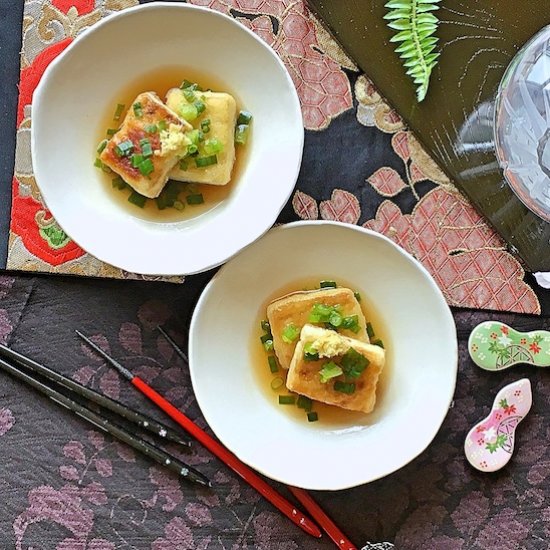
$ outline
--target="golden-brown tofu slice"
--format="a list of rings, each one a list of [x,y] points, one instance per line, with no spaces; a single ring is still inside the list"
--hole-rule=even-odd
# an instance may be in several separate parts
[[[235,159],[235,149],[234,136],[236,120],[238,115],[236,101],[230,94],[214,92],[195,92],[204,102],[206,107],[203,114],[191,123],[196,128],[200,128],[201,122],[206,119],[210,119],[210,131],[204,135],[206,139],[217,138],[223,145],[223,151],[217,154],[217,164],[204,167],[197,167],[193,158],[188,159],[186,169],[181,169],[178,165],[171,171],[170,178],[179,181],[217,185],[225,185],[230,182]],[[168,107],[177,113],[181,103],[187,103],[182,90],[177,87],[167,92],[166,103]]]
[[[146,92],[137,96],[128,111],[119,130],[109,141],[100,156],[100,160],[123,179],[127,183],[140,194],[153,199],[158,196],[167,182],[169,173],[185,150],[190,142],[184,134],[193,128],[175,113],[164,105],[154,92]],[[140,155],[143,151],[143,140],[148,140],[153,153],[148,157],[152,164],[152,172],[144,174],[140,167],[133,165],[132,155]],[[121,155],[120,145],[129,143],[133,144],[130,152]],[[159,123],[166,129],[162,130],[158,127]],[[147,131],[155,127],[157,131]]]
[[[376,390],[380,374],[383,369],[385,361],[385,350],[378,346],[340,335],[333,331],[310,325],[304,325],[290,365],[286,383],[288,389],[311,399],[350,410],[368,413],[373,410],[376,402]],[[344,354],[351,348],[368,360],[368,364],[358,377],[350,378],[342,374],[323,382],[320,373],[321,369],[330,361],[340,366]],[[312,350],[319,349],[320,360],[309,361],[304,358],[304,347],[307,343]],[[334,386],[336,382],[353,384],[353,391],[349,393],[336,390]]]
[[[288,325],[293,325],[299,330],[307,323],[310,312],[315,304],[323,304],[329,306],[340,305],[340,313],[344,316],[358,315],[359,330],[356,334],[350,330],[342,329],[338,331],[343,334],[368,343],[369,341],[366,329],[366,321],[358,301],[355,297],[354,292],[347,288],[336,288],[319,290],[295,292],[282,297],[270,303],[267,308],[267,316],[273,336],[274,349],[280,364],[284,369],[288,369],[293,355],[297,340],[289,343],[283,340],[283,331]]]

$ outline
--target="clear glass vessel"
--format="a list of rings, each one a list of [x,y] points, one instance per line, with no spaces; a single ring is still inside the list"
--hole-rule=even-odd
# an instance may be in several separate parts
[[[496,152],[498,160],[510,187],[528,208],[546,221],[550,221],[550,26],[547,26],[526,43],[514,58],[507,69],[499,87],[495,107],[495,122],[494,127]]]

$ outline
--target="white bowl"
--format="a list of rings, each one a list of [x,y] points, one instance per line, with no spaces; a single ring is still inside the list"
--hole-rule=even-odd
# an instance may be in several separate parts
[[[430,275],[416,260],[384,236],[362,228],[333,222],[298,222],[275,228],[226,264],[208,284],[197,304],[191,324],[189,346],[190,371],[196,397],[206,420],[219,439],[244,462],[269,477],[287,484],[313,490],[338,490],[367,483],[397,470],[421,453],[433,439],[446,415],[454,392],[457,370],[457,344],[454,320],[441,292]],[[261,305],[277,291],[292,283],[314,277],[327,277],[354,285],[378,314],[378,321],[386,327],[385,344],[388,355],[375,410],[369,415],[349,414],[349,421],[333,425],[310,423],[304,418],[292,416],[262,387],[252,361],[251,346],[260,346],[256,324],[261,316]],[[260,368],[268,369],[265,358]]]
[[[65,232],[84,249],[101,260],[131,272],[155,275],[174,275],[200,272],[222,263],[271,227],[293,190],[300,167],[304,135],[299,100],[291,79],[275,52],[255,35],[232,18],[211,10],[187,4],[156,2],[118,12],[85,31],[48,67],[34,95],[32,110],[32,157],[35,176],[45,202]],[[175,223],[156,223],[133,216],[117,202],[101,180],[102,175],[93,165],[99,125],[108,109],[116,105],[117,94],[135,80],[160,66],[182,66],[208,73],[237,93],[244,107],[254,114],[252,138],[248,144],[248,159],[235,189],[218,207],[196,218]]]

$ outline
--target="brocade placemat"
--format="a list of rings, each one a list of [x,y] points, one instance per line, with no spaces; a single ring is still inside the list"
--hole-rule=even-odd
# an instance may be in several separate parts
[[[435,278],[450,305],[456,306],[539,314],[541,309],[537,295],[526,281],[524,269],[506,249],[505,245],[428,156],[394,111],[390,109],[368,80],[331,38],[300,0],[188,0],[192,4],[210,7],[231,15],[256,33],[276,50],[288,68],[300,96],[306,135],[303,163],[294,196],[278,218],[281,223],[301,219],[327,219],[361,225],[386,234],[420,260]],[[104,277],[131,278],[135,276],[98,261],[72,242],[55,221],[43,203],[33,174],[30,153],[30,139],[32,94],[46,67],[78,34],[112,12],[138,4],[137,0],[26,0],[24,10],[20,89],[17,117],[17,144],[7,265],[7,269]]]

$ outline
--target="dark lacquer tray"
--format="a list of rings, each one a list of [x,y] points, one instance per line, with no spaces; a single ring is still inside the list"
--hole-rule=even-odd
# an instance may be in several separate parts
[[[486,217],[531,271],[550,271],[550,225],[531,213],[512,192],[504,181],[495,156],[493,138],[493,106],[499,82],[512,57],[527,40],[550,21],[550,3],[538,0],[468,0],[460,1],[442,0],[438,14],[441,21],[438,32],[441,55],[439,64],[434,70],[427,98],[419,105],[415,98],[415,90],[389,40],[393,34],[383,20],[386,0],[308,0],[308,4],[401,116],[448,175]]]

